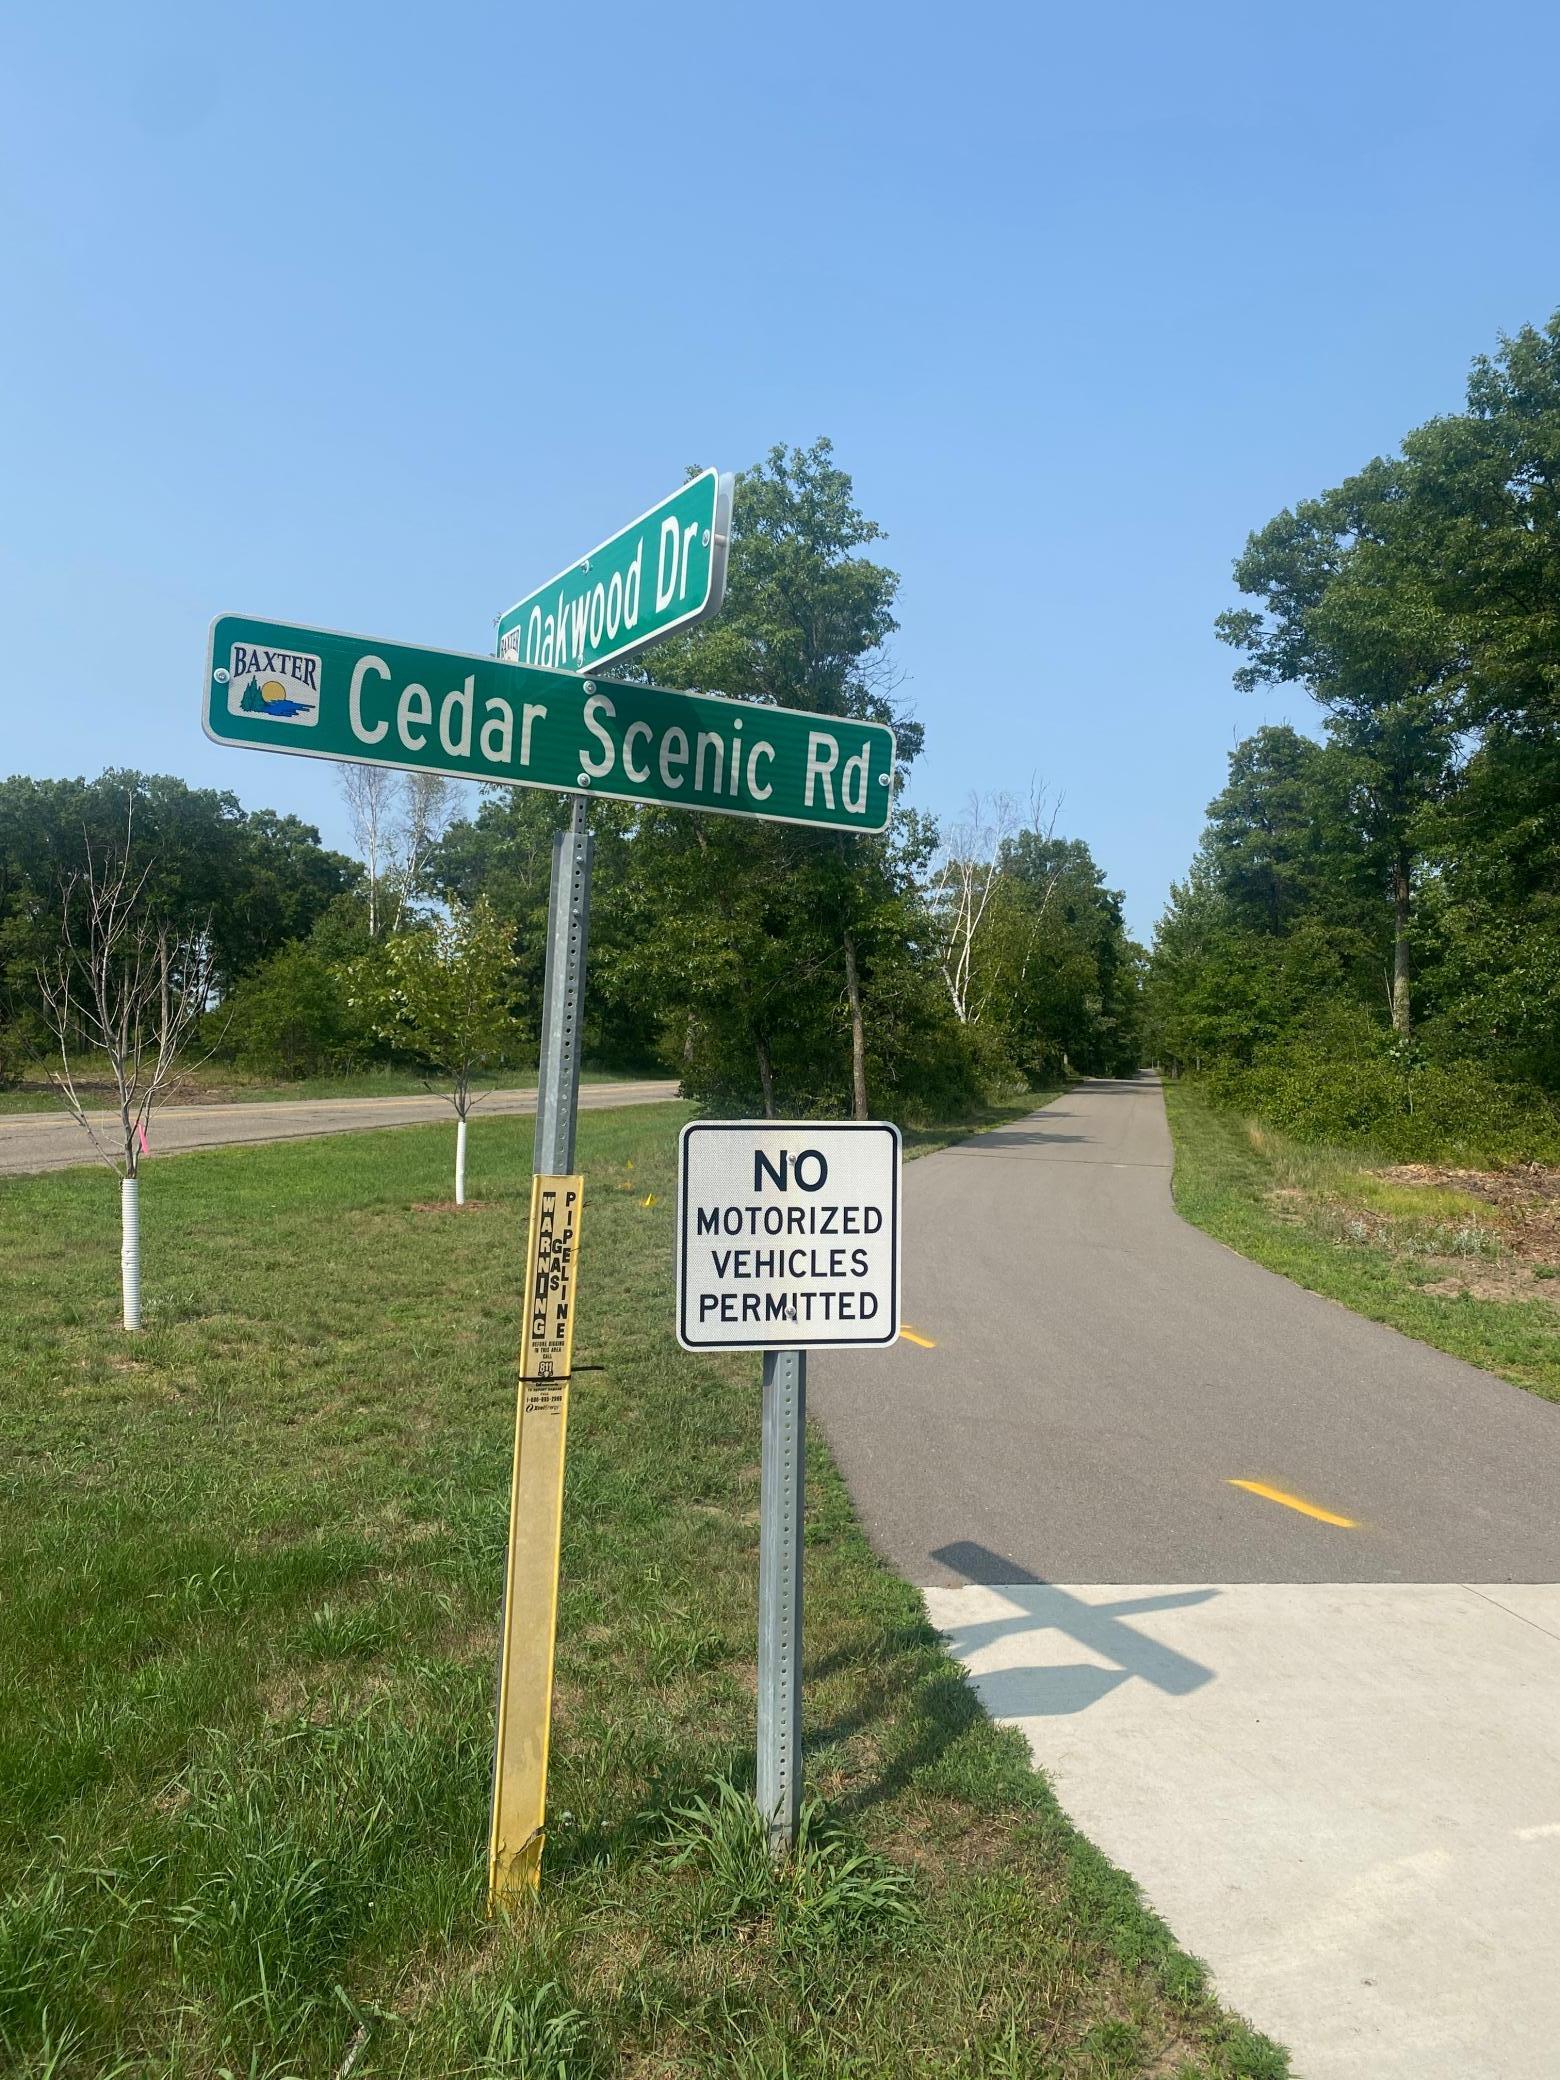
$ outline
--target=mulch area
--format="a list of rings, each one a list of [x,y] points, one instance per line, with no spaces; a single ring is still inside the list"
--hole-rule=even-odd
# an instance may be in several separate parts
[[[1378,1173],[1390,1182],[1453,1189],[1478,1198],[1493,1209],[1503,1244],[1514,1254],[1532,1264],[1560,1267],[1560,1170],[1533,1164],[1494,1172],[1412,1164],[1389,1167]]]

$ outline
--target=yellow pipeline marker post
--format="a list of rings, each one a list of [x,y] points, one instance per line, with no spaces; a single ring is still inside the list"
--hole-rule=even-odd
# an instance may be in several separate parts
[[[1231,1478],[1229,1484],[1337,1528],[1358,1528],[1357,1521],[1329,1511],[1302,1498],[1262,1482]]]
[[[513,1465],[511,1515],[502,1630],[497,1733],[489,1855],[489,1911],[537,1889],[543,1848],[556,1623],[566,1434],[583,1177],[534,1175],[528,1242],[526,1295]]]

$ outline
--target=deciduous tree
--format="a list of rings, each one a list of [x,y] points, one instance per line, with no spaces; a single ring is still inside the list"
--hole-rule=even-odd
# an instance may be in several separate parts
[[[85,863],[59,886],[58,945],[38,973],[38,986],[58,1059],[49,1078],[102,1161],[121,1178],[123,1323],[130,1332],[141,1327],[139,1168],[155,1106],[167,1094],[204,1010],[212,981],[213,953],[207,933],[179,930],[147,900],[151,864],[135,864],[133,815],[127,817],[122,843],[105,853],[85,846]],[[78,1084],[77,1060],[83,1050],[107,1064],[118,1116],[111,1134],[100,1133]]]
[[[523,1033],[513,1012],[515,972],[508,927],[484,898],[468,909],[456,910],[435,922],[397,933],[363,963],[360,985],[382,1037],[424,1063],[430,1089],[438,1088],[451,1104],[456,1118],[455,1203],[465,1204],[467,1123],[480,1098],[473,1080],[514,1052]]]

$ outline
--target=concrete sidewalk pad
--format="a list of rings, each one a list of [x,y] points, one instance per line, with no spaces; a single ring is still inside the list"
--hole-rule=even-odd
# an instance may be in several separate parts
[[[927,1608],[994,1718],[1019,1727],[1076,1825],[1135,1879],[1185,1947],[1206,1960],[1223,1999],[1293,2050],[1297,2080],[1556,2080],[1560,2053],[1560,1586],[1398,1583],[1062,1586],[1033,1583],[926,1588]]]

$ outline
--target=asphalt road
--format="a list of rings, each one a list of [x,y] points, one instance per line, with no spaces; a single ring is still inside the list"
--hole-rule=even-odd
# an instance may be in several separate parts
[[[447,1100],[433,1095],[411,1095],[402,1097],[308,1100],[167,1107],[154,1114],[147,1153],[154,1157],[225,1146],[265,1143],[453,1119]],[[62,1113],[0,1117],[0,1176],[41,1172],[97,1160],[88,1137],[75,1120]],[[675,1100],[679,1087],[675,1081],[582,1083],[578,1098],[583,1111]],[[534,1089],[485,1094],[473,1117],[477,1120],[502,1115],[535,1115],[536,1095]],[[110,1147],[118,1133],[117,1114],[92,1114],[95,1129]]]
[[[1270,1274],[1180,1221],[1170,1202],[1171,1145],[1158,1081],[1088,1082],[1026,1120],[908,1165],[905,1176],[904,1322],[935,1349],[903,1341],[890,1352],[815,1359],[811,1398],[877,1546],[917,1585],[955,1582],[1560,1581],[1560,1409]],[[1353,1521],[1343,1530],[1229,1485],[1241,1479],[1264,1483]]]
[[[1292,2050],[1299,2080],[1553,2080],[1560,2034],[1560,1981],[1552,1958],[1560,1885],[1560,1410],[1251,1265],[1177,1219],[1170,1198],[1171,1144],[1156,1082],[1086,1083],[1027,1121],[909,1165],[905,1177],[905,1335],[891,1351],[814,1359],[810,1395],[877,1546],[908,1576],[993,1717],[1021,1731],[1068,1812],[1211,1969],[1221,1996]]]

